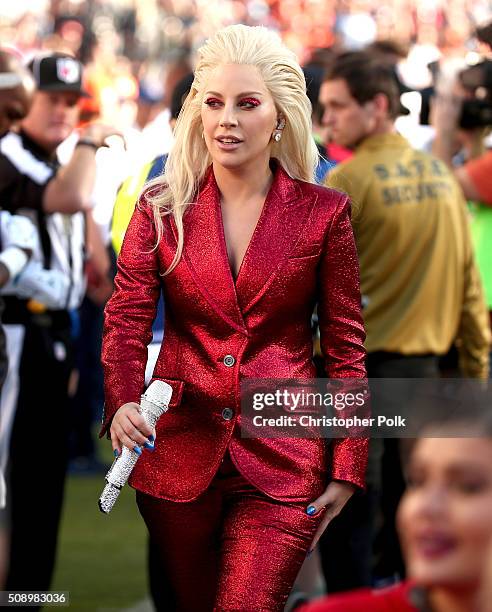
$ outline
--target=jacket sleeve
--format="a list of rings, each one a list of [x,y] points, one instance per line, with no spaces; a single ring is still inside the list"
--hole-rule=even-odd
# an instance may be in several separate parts
[[[341,378],[366,379],[364,339],[365,334],[361,311],[361,301],[359,283],[359,269],[357,252],[350,219],[350,204],[347,196],[332,192],[338,199],[330,227],[326,238],[320,266],[320,291],[318,306],[321,351],[325,362],[325,370],[328,378]],[[368,438],[351,437],[333,440],[332,479],[348,481],[360,487],[364,487],[368,448]]]
[[[463,200],[462,208],[465,258],[464,285],[464,292],[457,340],[456,344],[458,349],[460,370],[464,376],[474,378],[485,379],[489,378],[489,357],[491,338],[489,316],[484,297],[480,277],[475,260],[466,205]]]
[[[108,431],[112,418],[119,407],[128,402],[139,402],[144,388],[148,344],[152,341],[152,324],[155,317],[160,290],[161,281],[156,248],[156,234],[151,207],[143,196],[136,207],[128,227],[117,263],[117,273],[115,279],[115,290],[105,309],[102,349],[102,362],[104,374],[105,406],[100,437]]]

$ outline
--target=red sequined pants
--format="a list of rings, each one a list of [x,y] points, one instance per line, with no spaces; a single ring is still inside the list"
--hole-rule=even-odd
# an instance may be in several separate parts
[[[227,455],[208,489],[196,501],[184,503],[167,501],[137,492],[137,502],[153,541],[160,550],[163,577],[169,584],[172,601],[165,607],[168,612],[278,612],[282,611],[322,515],[310,518],[305,511],[307,504],[278,502],[266,496],[239,474]]]

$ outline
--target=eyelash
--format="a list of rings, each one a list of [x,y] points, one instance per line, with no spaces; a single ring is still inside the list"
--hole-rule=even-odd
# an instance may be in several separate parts
[[[258,100],[253,98],[244,98],[238,102],[238,105],[250,105],[248,106],[243,106],[243,108],[250,109],[258,107],[262,103]],[[221,104],[221,101],[215,98],[210,98],[205,100],[205,104],[211,108],[216,108],[218,104]]]
[[[260,101],[254,98],[245,98],[240,101],[240,105],[241,103],[246,104],[250,104],[252,108],[253,107],[255,108],[257,107],[261,104]]]

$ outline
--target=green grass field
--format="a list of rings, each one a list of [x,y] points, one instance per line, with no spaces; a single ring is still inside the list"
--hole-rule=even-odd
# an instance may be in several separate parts
[[[94,477],[72,476],[68,478],[58,550],[57,565],[52,589],[70,592],[70,610],[110,612],[131,607],[147,596],[146,547],[146,535],[145,526],[138,512],[133,489],[125,487],[111,513],[105,516],[99,511],[97,502],[104,484],[103,476]],[[104,440],[104,459],[110,462],[108,455],[111,451],[109,442]]]

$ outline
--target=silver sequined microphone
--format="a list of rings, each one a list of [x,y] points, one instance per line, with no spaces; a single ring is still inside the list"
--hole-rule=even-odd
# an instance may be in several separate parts
[[[105,478],[107,483],[99,499],[99,507],[102,513],[106,513],[110,512],[119,495],[122,488],[126,483],[139,457],[135,451],[123,446],[121,455],[115,459]],[[172,394],[172,387],[168,384],[159,380],[155,380],[149,386],[144,395],[141,395],[140,412],[149,426],[154,428],[157,421],[162,414],[168,410],[169,404]]]

